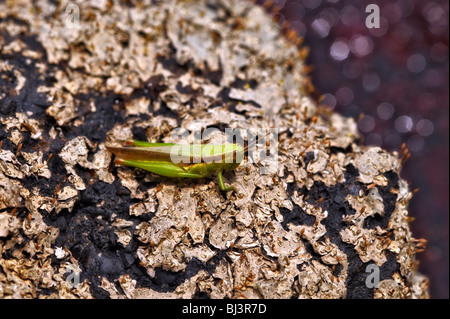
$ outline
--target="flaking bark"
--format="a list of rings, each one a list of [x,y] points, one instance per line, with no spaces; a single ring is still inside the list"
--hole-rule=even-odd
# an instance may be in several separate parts
[[[20,1],[20,5],[0,2],[0,123],[0,298],[193,298],[197,297],[224,298],[428,298],[428,280],[418,272],[415,254],[423,247],[423,240],[413,239],[408,222],[407,204],[412,195],[407,183],[400,178],[401,159],[379,148],[361,146],[356,122],[317,105],[309,95],[311,86],[297,45],[300,41],[290,32],[288,41],[261,7],[245,1],[171,1],[134,5],[112,2],[83,1],[79,3],[79,27],[68,23],[64,2],[41,1]],[[113,166],[111,154],[104,148],[106,140],[120,143],[130,138],[172,143],[169,133],[178,126],[192,132],[207,128],[236,128],[247,129],[276,127],[280,133],[278,166],[245,162],[237,169],[223,176],[237,188],[235,192],[222,193],[215,178],[178,181],[129,168]],[[378,289],[367,284],[369,264],[379,268]],[[81,271],[78,286],[70,287],[66,275],[75,269]]]

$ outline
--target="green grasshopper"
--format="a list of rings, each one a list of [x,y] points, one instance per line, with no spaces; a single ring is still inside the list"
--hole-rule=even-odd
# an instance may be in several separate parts
[[[195,144],[187,145],[171,143],[154,143],[132,140],[126,142],[125,146],[118,147],[106,145],[107,149],[117,157],[115,163],[127,166],[140,168],[162,176],[182,178],[204,178],[216,172],[218,173],[219,184],[221,191],[227,191],[235,189],[233,186],[226,186],[222,175],[224,170],[235,170],[241,163],[245,153],[251,144],[247,145],[245,148],[237,144],[223,144],[219,145],[205,144]]]

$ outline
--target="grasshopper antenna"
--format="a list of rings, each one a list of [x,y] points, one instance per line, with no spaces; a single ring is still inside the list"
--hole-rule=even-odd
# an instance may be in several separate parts
[[[244,149],[244,153],[247,152],[250,147],[257,144],[260,140],[264,139],[271,134],[270,129],[269,131],[266,135],[261,138],[258,138],[253,142],[249,144],[247,144],[247,145]]]

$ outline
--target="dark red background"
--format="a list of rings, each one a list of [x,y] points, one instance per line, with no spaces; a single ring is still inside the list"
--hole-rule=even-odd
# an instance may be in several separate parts
[[[449,2],[445,0],[428,1],[410,0],[385,1],[375,0],[367,1],[335,0],[275,0],[256,2],[265,6],[281,27],[285,21],[305,39],[304,44],[311,49],[307,62],[315,68],[311,73],[312,81],[318,92],[326,95],[323,102],[341,114],[359,119],[359,127],[364,136],[366,145],[378,145],[390,151],[400,151],[401,145],[405,142],[411,153],[411,157],[402,168],[402,177],[409,182],[411,189],[420,188],[419,192],[414,196],[409,205],[410,215],[416,218],[411,225],[415,237],[428,239],[427,249],[418,255],[421,272],[429,276],[431,283],[430,287],[432,298],[449,298],[449,195],[449,96],[448,92],[449,76],[448,44],[449,28]],[[366,7],[370,3],[380,7],[380,29],[369,29],[366,25]]]

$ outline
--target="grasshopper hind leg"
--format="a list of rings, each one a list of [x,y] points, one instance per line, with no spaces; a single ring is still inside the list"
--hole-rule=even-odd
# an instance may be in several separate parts
[[[117,159],[116,163],[127,166],[139,168],[159,175],[168,177],[187,178],[202,178],[203,175],[192,173],[187,172],[186,170],[179,166],[175,164],[167,162],[156,162],[152,161],[150,162],[135,160],[129,160]]]

